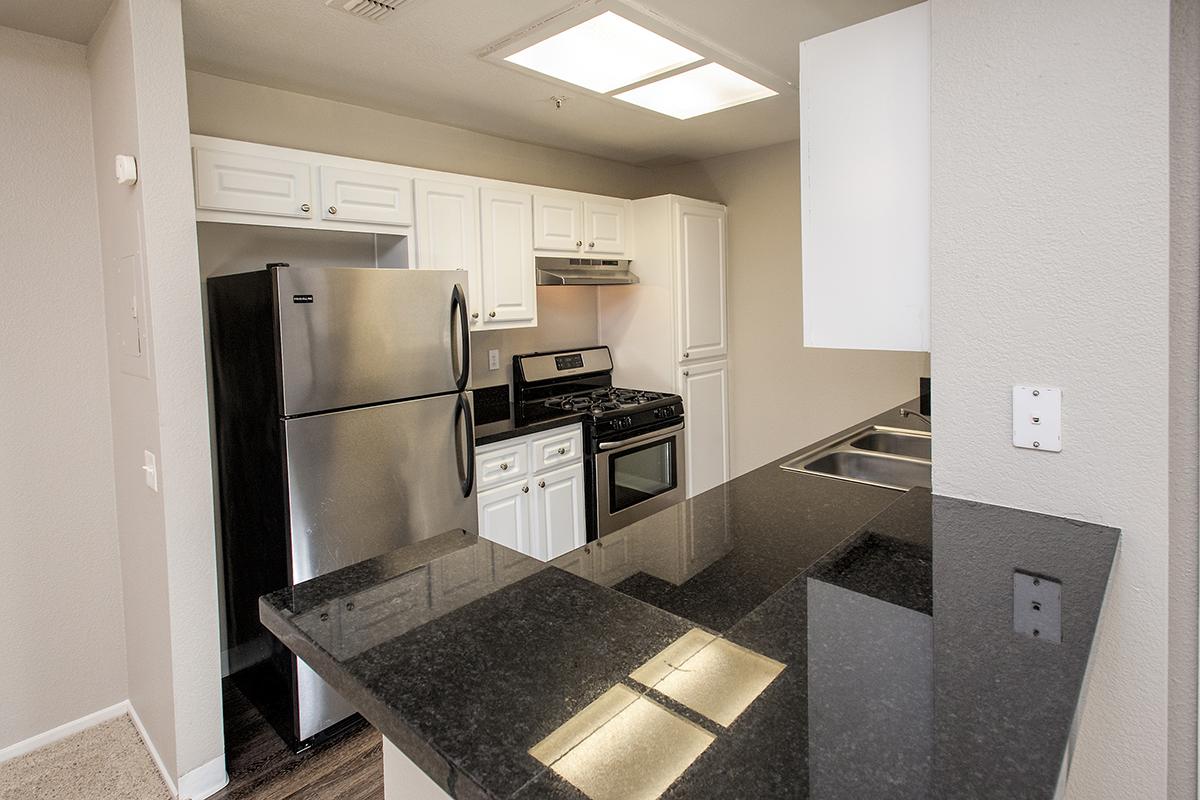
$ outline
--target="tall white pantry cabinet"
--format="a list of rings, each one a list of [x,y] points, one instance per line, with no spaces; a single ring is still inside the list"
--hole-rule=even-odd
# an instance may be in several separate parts
[[[729,479],[728,366],[728,339],[726,305],[726,209],[723,205],[670,195],[633,201],[632,217],[638,256],[632,265],[641,283],[626,287],[603,287],[599,293],[600,340],[613,348],[616,385],[678,392],[683,398],[686,424],[685,457],[688,496],[694,496]]]

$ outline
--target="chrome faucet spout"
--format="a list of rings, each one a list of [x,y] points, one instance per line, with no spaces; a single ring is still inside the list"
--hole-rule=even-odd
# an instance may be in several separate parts
[[[902,418],[906,418],[909,416],[916,416],[925,422],[931,427],[933,426],[929,417],[920,413],[904,407],[902,407],[899,412]]]

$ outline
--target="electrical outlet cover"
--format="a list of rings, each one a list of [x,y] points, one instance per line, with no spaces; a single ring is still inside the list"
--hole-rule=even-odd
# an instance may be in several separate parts
[[[1057,452],[1062,451],[1061,408],[1061,389],[1047,387],[1013,386],[1013,446],[1023,448]]]

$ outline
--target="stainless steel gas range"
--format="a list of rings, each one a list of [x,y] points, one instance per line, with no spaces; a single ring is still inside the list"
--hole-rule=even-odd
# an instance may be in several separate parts
[[[594,540],[685,499],[684,448],[684,409],[680,395],[612,387],[612,356],[607,346],[584,349],[520,355],[513,358],[514,398],[519,416],[527,420],[573,412],[584,414],[585,476],[588,518],[587,539]]]

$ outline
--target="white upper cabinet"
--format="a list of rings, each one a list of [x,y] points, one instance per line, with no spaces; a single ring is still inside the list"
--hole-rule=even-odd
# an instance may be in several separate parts
[[[675,217],[680,286],[678,321],[679,359],[681,363],[722,356],[727,352],[727,335],[725,281],[725,208],[709,204],[681,200],[677,200],[677,211]]]
[[[803,313],[804,345],[812,347],[928,351],[930,334],[930,14],[927,2],[814,38],[800,44]]]
[[[312,194],[310,165],[304,162],[233,152],[211,147],[197,147],[193,150],[197,209],[236,212],[308,219],[312,218],[314,201]]]
[[[321,214],[323,219],[400,226],[410,226],[413,221],[412,180],[405,176],[383,172],[369,172],[322,165],[319,169],[322,205]]]
[[[416,267],[421,268],[448,269],[465,269],[468,274],[468,300],[473,325],[481,324],[482,282],[479,235],[480,224],[477,186],[465,183],[454,183],[417,178],[414,183],[416,230]]]
[[[728,418],[728,370],[726,361],[712,361],[696,365],[688,365],[680,369],[679,392],[683,399],[686,416],[685,441],[687,488],[687,496],[691,497],[725,482],[729,479]]]
[[[513,323],[536,323],[536,280],[532,236],[532,197],[531,193],[485,188],[480,195],[482,223],[481,229],[483,286],[482,321],[484,326],[495,327]]]
[[[534,247],[540,250],[579,252],[584,247],[583,235],[583,205],[579,199],[566,195],[544,194],[537,193],[533,195]]]
[[[611,255],[624,255],[626,251],[626,205],[621,202],[590,200],[585,200],[583,204],[584,230],[583,251],[588,254]]]

